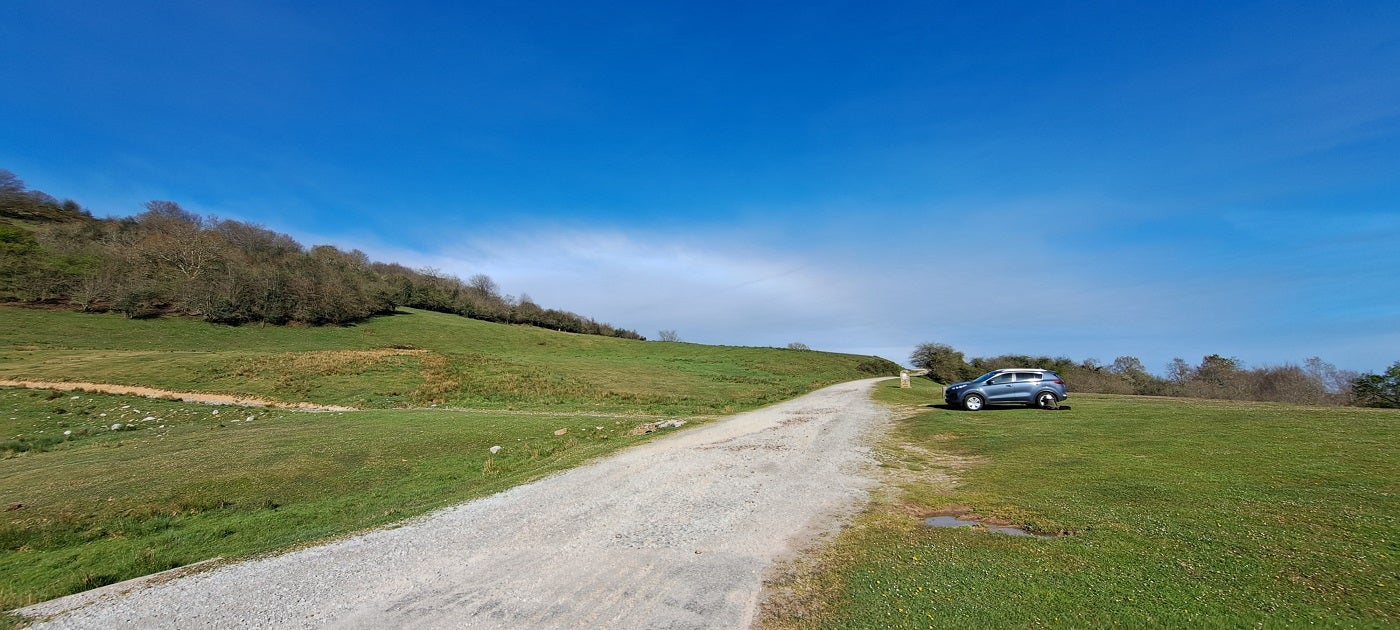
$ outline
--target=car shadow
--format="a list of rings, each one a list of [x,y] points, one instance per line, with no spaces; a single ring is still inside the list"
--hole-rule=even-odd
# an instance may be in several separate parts
[[[997,405],[987,406],[976,412],[967,412],[970,413],[991,413],[1022,410],[1057,411],[1067,411],[1072,408],[1068,405],[1063,404],[1054,409],[1045,409],[1014,405]],[[934,403],[923,406],[927,408],[945,410],[949,411],[966,412],[966,410],[959,406],[955,406],[944,403]]]

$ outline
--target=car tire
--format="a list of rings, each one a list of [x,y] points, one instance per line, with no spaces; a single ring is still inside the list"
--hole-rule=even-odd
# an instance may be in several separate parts
[[[964,397],[962,403],[965,410],[970,411],[980,411],[985,405],[985,400],[980,394],[972,393]]]
[[[1058,400],[1054,393],[1047,391],[1037,395],[1036,402],[1036,406],[1042,409],[1058,409]]]

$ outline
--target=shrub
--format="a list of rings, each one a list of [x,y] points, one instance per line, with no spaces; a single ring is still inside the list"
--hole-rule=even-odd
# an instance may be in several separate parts
[[[1400,362],[1397,362],[1382,374],[1365,374],[1356,378],[1352,383],[1352,393],[1361,406],[1392,408],[1400,408]]]

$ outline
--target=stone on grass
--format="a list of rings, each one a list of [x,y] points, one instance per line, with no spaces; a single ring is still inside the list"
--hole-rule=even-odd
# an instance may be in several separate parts
[[[490,447],[489,452],[494,455],[498,453],[502,450],[502,446],[497,445],[495,446]]]

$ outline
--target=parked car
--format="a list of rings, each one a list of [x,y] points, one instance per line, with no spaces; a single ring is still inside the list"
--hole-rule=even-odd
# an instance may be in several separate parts
[[[974,379],[947,386],[944,391],[945,402],[951,406],[960,407],[969,411],[977,411],[988,405],[1016,404],[1046,408],[1056,408],[1060,402],[1068,398],[1065,382],[1056,371],[1028,368],[1013,368],[993,370]]]

